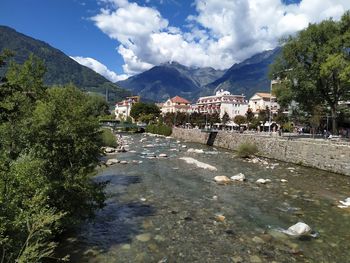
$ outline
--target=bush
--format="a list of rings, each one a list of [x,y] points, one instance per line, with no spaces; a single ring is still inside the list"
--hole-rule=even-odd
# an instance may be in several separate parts
[[[163,124],[157,123],[159,124],[152,124],[147,126],[146,128],[146,132],[162,135],[166,136],[170,136],[172,132],[172,128],[164,124]]]
[[[114,135],[110,129],[102,129],[101,137],[102,141],[102,146],[115,147],[117,147],[118,146],[115,135]]]
[[[237,150],[238,154],[239,157],[244,158],[248,158],[254,155],[258,152],[257,146],[255,144],[251,143],[243,143],[239,145]]]

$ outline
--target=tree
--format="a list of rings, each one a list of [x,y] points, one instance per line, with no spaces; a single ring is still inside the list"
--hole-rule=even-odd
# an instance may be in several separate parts
[[[248,130],[250,126],[250,124],[254,118],[255,117],[253,112],[251,108],[248,108],[248,109],[245,115],[246,115],[246,117],[248,125]]]
[[[241,126],[241,125],[246,123],[247,121],[246,117],[242,115],[237,115],[234,117],[234,121],[237,125]]]
[[[131,108],[130,114],[131,118],[132,116],[137,122],[141,115],[146,115],[151,114],[157,117],[159,116],[161,111],[160,111],[159,107],[154,104],[151,104],[140,102],[133,104]]]
[[[230,118],[227,112],[225,111],[222,117],[221,122],[224,126],[225,125],[230,121]]]
[[[285,42],[281,56],[276,61],[271,68],[270,78],[280,78],[281,85],[279,98],[282,94],[288,100],[295,100],[303,110],[311,114],[316,106],[321,106],[326,105],[331,110],[333,133],[336,133],[336,124],[337,112],[339,101],[346,100],[350,97],[350,54],[349,50],[350,46],[350,12],[348,11],[343,16],[340,22],[329,20],[324,21],[318,24],[310,24],[308,28],[300,32],[294,37],[289,37]]]

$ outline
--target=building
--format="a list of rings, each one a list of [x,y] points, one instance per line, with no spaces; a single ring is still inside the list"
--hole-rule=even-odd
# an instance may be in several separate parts
[[[261,110],[266,110],[266,108],[269,108],[273,114],[277,113],[278,109],[280,108],[279,104],[278,104],[275,96],[271,96],[271,93],[266,93],[258,92],[260,93],[256,93],[250,98],[249,103],[249,108],[251,109],[255,116],[259,116],[258,115]]]
[[[169,99],[165,102],[157,105],[160,107],[160,108],[163,115],[164,115],[167,113],[181,112],[186,113],[192,113],[193,109],[189,101],[181,97],[177,96],[174,97]]]
[[[197,102],[198,111],[201,113],[206,113],[210,114],[219,113],[221,119],[226,112],[232,120],[236,115],[245,115],[248,109],[248,103],[245,99],[245,95],[233,95],[228,91],[220,90],[213,96],[200,97]]]
[[[130,113],[132,105],[138,102],[139,102],[140,98],[139,96],[131,96],[133,97],[128,97],[124,100],[120,102],[116,103],[115,108],[115,114],[116,120],[126,120],[129,116],[130,118]]]

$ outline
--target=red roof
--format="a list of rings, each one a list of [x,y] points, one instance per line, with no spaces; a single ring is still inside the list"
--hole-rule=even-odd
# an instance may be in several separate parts
[[[171,97],[171,102],[176,103],[189,104],[191,103],[187,100],[181,97],[177,96],[176,96],[172,98]]]

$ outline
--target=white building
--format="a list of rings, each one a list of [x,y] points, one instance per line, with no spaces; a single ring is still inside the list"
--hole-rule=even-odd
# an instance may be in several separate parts
[[[186,113],[192,113],[192,106],[191,106],[189,101],[181,97],[177,96],[170,98],[165,102],[157,105],[160,107],[160,108],[163,115],[164,115],[167,113],[181,112]]]
[[[116,103],[115,108],[115,116],[116,120],[126,120],[129,116],[130,118],[130,113],[132,105],[138,102],[140,97],[138,96],[134,96],[132,97],[128,97],[124,100],[120,102]]]
[[[221,119],[226,112],[232,120],[236,115],[245,115],[248,109],[248,103],[245,99],[245,95],[232,95],[229,91],[219,90],[214,96],[200,97],[197,102],[198,110],[201,113],[209,113],[207,114],[219,113]]]
[[[258,92],[260,93],[256,93],[250,98],[249,103],[249,108],[251,109],[255,116],[259,116],[258,115],[261,110],[266,110],[266,108],[269,108],[273,114],[277,112],[280,107],[276,100],[276,97],[271,95],[270,93],[264,93]]]

